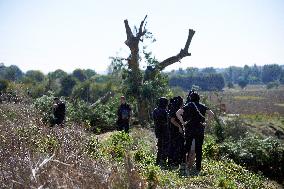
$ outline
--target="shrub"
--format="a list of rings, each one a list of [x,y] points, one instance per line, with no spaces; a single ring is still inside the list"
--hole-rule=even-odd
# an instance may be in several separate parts
[[[85,123],[90,130],[97,132],[104,132],[110,130],[114,130],[115,126],[116,114],[119,102],[116,98],[112,98],[104,104],[100,103],[93,105],[82,100],[69,101],[65,101],[66,105],[66,121],[81,123]],[[55,97],[53,93],[49,93],[48,95],[43,95],[42,97],[35,99],[33,104],[36,109],[40,111],[42,117],[42,121],[47,124],[52,114],[52,105],[54,97]]]
[[[110,153],[112,157],[119,161],[122,161],[125,156],[127,151],[128,151],[132,148],[133,144],[133,138],[131,137],[126,133],[122,131],[120,131],[113,134],[108,141],[108,147],[107,151],[109,155]]]
[[[207,135],[207,137],[205,139],[204,146],[203,144],[203,149],[202,151],[205,158],[209,158],[217,160],[218,158],[219,160],[220,154],[220,146],[216,141],[216,140],[213,136],[209,135]]]
[[[264,175],[265,175],[271,178],[279,180],[283,179],[284,175],[284,146],[278,140],[270,138],[263,139],[259,137],[255,136],[248,136],[238,141],[233,140],[225,142],[221,146],[221,151],[223,155],[227,155],[230,159],[231,158],[236,162],[249,168],[257,172],[262,171]]]
[[[9,83],[7,80],[0,79],[0,95],[3,91],[4,93],[8,87]]]
[[[54,97],[54,94],[52,93],[47,94],[49,95],[43,95],[43,96],[38,98],[34,100],[33,106],[38,110],[40,111],[42,117],[42,121],[47,124],[50,119],[52,112],[52,105]]]
[[[226,139],[231,138],[235,140],[241,139],[241,138],[245,137],[246,134],[248,130],[247,126],[246,126],[244,121],[238,117],[233,117],[231,118],[227,118],[227,119],[224,125],[224,138]]]
[[[242,78],[241,77],[238,81],[238,85],[243,89],[244,88],[248,85],[248,81],[246,79]]]
[[[93,158],[99,158],[103,156],[102,149],[102,144],[101,144],[96,136],[91,136],[88,140],[86,144],[85,145],[85,152],[91,156]]]
[[[279,86],[280,85],[278,81],[272,81],[274,82],[269,82],[266,86],[267,89],[278,88]]]
[[[227,86],[229,89],[234,88],[234,84],[232,82],[228,82]]]

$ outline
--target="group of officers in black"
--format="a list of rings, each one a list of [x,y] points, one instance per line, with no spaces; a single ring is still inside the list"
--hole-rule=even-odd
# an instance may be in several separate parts
[[[201,171],[202,151],[202,147],[204,138],[205,120],[206,113],[208,113],[210,117],[214,116],[213,112],[207,107],[199,102],[200,98],[199,94],[195,91],[191,90],[188,95],[185,103],[180,95],[169,100],[164,97],[159,99],[157,108],[154,109],[153,116],[155,127],[155,134],[157,138],[157,145],[158,149],[157,153],[156,164],[163,167],[168,166],[173,167],[177,167],[183,164],[191,168],[195,158],[196,160],[196,170]],[[122,131],[129,132],[129,123],[132,111],[130,105],[126,103],[126,98],[121,95],[121,104],[118,109],[117,115],[118,117],[117,122],[118,130]],[[54,98],[53,111],[53,117],[51,120],[51,125],[62,125],[64,122],[66,108],[64,102],[58,98]]]
[[[182,97],[178,96],[169,100],[163,97],[159,98],[158,107],[154,109],[153,116],[155,127],[155,134],[158,140],[157,144],[158,150],[157,155],[156,164],[165,167],[165,166],[176,167],[180,166],[184,164],[191,168],[194,162],[194,158],[196,158],[196,169],[199,173],[201,169],[202,153],[202,147],[204,138],[205,120],[206,112],[211,117],[215,114],[207,107],[199,102],[200,98],[199,94],[195,91],[191,89],[184,104]]]

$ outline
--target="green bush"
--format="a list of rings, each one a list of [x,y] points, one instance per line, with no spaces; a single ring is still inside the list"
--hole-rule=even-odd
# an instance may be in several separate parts
[[[278,81],[272,81],[274,82],[269,82],[266,86],[267,89],[278,88],[280,84]]]
[[[85,122],[91,119],[93,112],[93,111],[90,105],[86,102],[82,100],[76,100],[72,102],[67,102],[66,105],[66,109],[67,121],[78,122],[76,123]]]
[[[116,113],[118,108],[119,104],[118,98],[112,98],[104,104],[100,103],[93,105],[82,100],[65,101],[66,105],[66,121],[81,123],[85,123],[90,130],[97,132],[103,132],[115,129],[115,124],[117,117]],[[42,118],[43,122],[47,124],[52,114],[52,105],[54,97],[55,97],[53,93],[49,93],[48,95],[43,95],[42,97],[35,99],[33,104],[36,109],[40,111]]]
[[[213,136],[209,135],[207,135],[205,139],[204,146],[203,144],[203,149],[202,151],[205,158],[215,159],[216,160],[220,158],[220,146],[216,141],[216,140]]]
[[[0,79],[0,95],[3,91],[4,93],[8,87],[9,83],[7,80]]]
[[[17,128],[16,131],[20,141],[23,142],[29,146],[31,150],[38,152],[45,153],[53,153],[59,146],[59,142],[56,136],[48,134],[47,135],[43,135],[38,127],[34,125],[30,126]]]
[[[54,136],[50,135],[45,135],[47,136],[43,136],[39,137],[35,144],[36,144],[36,147],[39,152],[46,153],[52,153],[59,147],[59,143],[58,139]]]
[[[236,183],[235,183],[230,179],[223,176],[218,179],[218,183],[217,186],[224,189],[237,189],[237,187]]]
[[[216,141],[219,143],[223,142],[223,141],[228,139],[231,138],[236,140],[240,139],[244,137],[248,131],[248,129],[243,120],[238,117],[228,117],[227,116],[226,121],[217,120],[213,125],[213,129],[210,131],[208,132],[216,136]]]
[[[122,131],[120,131],[113,134],[108,141],[108,147],[107,152],[115,159],[119,161],[122,161],[126,154],[133,146],[133,138],[126,133]]]
[[[238,140],[244,137],[248,131],[247,126],[246,126],[244,121],[238,117],[234,117],[232,118],[228,118],[226,121],[226,122],[223,127],[224,127],[224,138],[226,139],[231,138],[235,140]]]
[[[228,82],[227,86],[229,89],[234,88],[234,84],[232,82]]]
[[[265,175],[271,178],[279,180],[283,179],[284,175],[284,147],[279,140],[271,138],[262,139],[262,138],[255,136],[248,136],[244,138],[237,141],[233,140],[225,142],[221,146],[221,153],[233,159],[237,163],[245,166],[252,170],[257,171],[255,172],[261,171]]]
[[[86,153],[90,155],[93,158],[99,158],[103,156],[102,144],[101,144],[96,136],[91,136],[85,145],[85,149]]]
[[[219,122],[215,122],[213,126],[213,132],[217,139],[217,142],[220,143],[224,141],[225,137],[225,129],[224,125]]]
[[[52,107],[54,96],[54,94],[52,93],[47,94],[49,95],[44,95],[34,100],[33,105],[36,109],[40,111],[42,119],[42,120],[44,123],[48,123],[52,114]]]

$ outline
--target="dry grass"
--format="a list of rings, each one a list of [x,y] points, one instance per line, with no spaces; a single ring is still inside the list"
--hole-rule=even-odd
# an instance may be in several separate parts
[[[268,114],[279,113],[280,115],[284,115],[284,88],[279,86],[279,89],[274,89],[268,90],[262,86],[253,86],[243,90],[237,89],[229,89],[222,92],[218,92],[218,96],[222,97],[222,101],[226,106],[226,112],[230,114]],[[204,93],[213,104],[220,104],[217,97],[215,93],[211,92]]]
[[[80,125],[71,124],[64,128],[47,128],[47,126],[41,123],[40,119],[35,116],[37,114],[27,105],[20,105],[2,104],[0,107],[0,137],[1,141],[0,146],[0,188],[98,188],[146,188],[147,182],[141,177],[133,166],[130,160],[126,160],[125,166],[119,165],[115,162],[111,162],[106,159],[92,159],[84,152],[84,145],[90,134],[85,132]],[[47,152],[41,152],[36,147],[38,136],[50,136],[58,139],[58,144],[53,148],[47,148]],[[27,131],[27,135],[23,134],[19,134],[19,131]]]
[[[244,100],[264,100],[264,98],[263,97],[255,96],[234,96],[234,100],[241,100],[239,101]]]

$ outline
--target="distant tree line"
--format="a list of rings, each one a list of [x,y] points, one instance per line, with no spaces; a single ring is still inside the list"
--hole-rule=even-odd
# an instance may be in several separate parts
[[[59,69],[45,74],[37,70],[31,70],[24,72],[15,65],[7,66],[0,62],[0,94],[10,88],[20,88],[13,85],[20,85],[26,94],[34,98],[41,96],[51,90],[55,95],[69,97],[74,99],[79,98],[89,102],[93,102],[108,92],[113,91],[121,91],[127,93],[130,91],[124,90],[123,83],[129,85],[131,90],[131,83],[123,80],[125,69],[121,69],[124,67],[120,61],[116,62],[112,59],[112,63],[109,67],[108,74],[104,75],[100,75],[91,69],[75,69],[71,74]],[[158,81],[160,81],[159,86],[165,88],[168,82],[170,86],[178,86],[186,90],[190,88],[194,85],[200,87],[201,90],[221,90],[226,86],[230,88],[238,85],[243,88],[248,84],[266,84],[268,88],[272,88],[280,84],[284,84],[284,65],[271,64],[270,65],[258,66],[257,65],[240,67],[232,66],[222,69],[210,67],[200,69],[191,67],[184,69],[173,70],[164,74],[168,79],[159,78]],[[151,94],[157,94],[152,97],[155,97],[161,93],[153,89],[161,89],[154,86],[158,83],[152,82],[145,86],[144,92],[148,91],[146,95],[147,97],[150,88]]]
[[[14,92],[17,90],[22,89],[22,92],[31,97],[36,98],[46,94],[51,91],[54,95],[58,96],[62,96],[69,97],[73,99],[79,99],[84,100],[90,102],[94,102],[102,96],[116,87],[117,79],[114,79],[111,74],[105,75],[101,75],[97,74],[94,70],[90,69],[75,69],[72,73],[68,73],[64,71],[59,69],[49,73],[45,74],[38,70],[30,70],[24,73],[21,69],[14,65],[6,66],[2,63],[0,66],[0,92]]]
[[[284,84],[284,65],[272,64],[262,66],[258,66],[255,64],[251,66],[246,65],[242,67],[231,66],[227,68],[221,69],[209,67],[202,69],[191,67],[184,69],[180,68],[177,70],[173,70],[170,72],[168,72],[169,78],[169,82],[171,86],[179,86],[185,89],[189,88],[193,85],[197,85],[203,90],[220,90],[226,86],[232,88],[236,84],[243,88],[248,84],[265,84],[268,86],[272,86],[282,84]]]
[[[201,90],[209,91],[216,90],[221,90],[224,88],[225,84],[223,76],[220,74],[207,74],[209,75],[185,76],[177,76],[170,78],[169,82],[171,86],[178,86],[186,90],[189,90],[194,85],[200,87]]]

